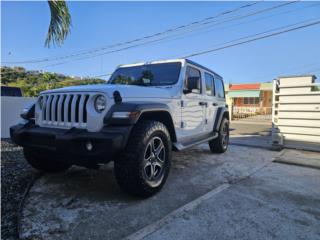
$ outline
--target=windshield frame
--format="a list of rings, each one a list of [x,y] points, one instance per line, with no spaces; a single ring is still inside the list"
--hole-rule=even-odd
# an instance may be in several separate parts
[[[129,66],[131,65],[125,66],[127,65],[118,67],[118,68],[113,72],[108,81],[107,84],[119,85],[136,86],[155,87],[160,87],[171,86],[176,85],[179,81],[183,65],[181,61],[173,61],[171,62],[166,62],[152,63],[148,63],[139,65],[135,65]],[[111,80],[114,76],[117,71],[118,70],[122,68],[132,68],[148,66],[153,65],[164,65],[167,64],[178,64],[179,69],[177,73],[176,80],[169,84],[168,83],[160,84],[142,84],[144,83],[138,84],[124,84],[111,82]]]

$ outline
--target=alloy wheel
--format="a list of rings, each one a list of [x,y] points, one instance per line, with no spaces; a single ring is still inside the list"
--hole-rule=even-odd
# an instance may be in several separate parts
[[[155,187],[161,184],[164,174],[164,166],[166,159],[166,155],[164,143],[160,137],[155,136],[150,139],[145,150],[144,157],[144,167],[143,165],[144,176],[146,181],[150,186]]]
[[[229,138],[229,126],[227,122],[223,125],[221,136],[223,138],[221,139],[223,148],[226,148],[228,146]]]

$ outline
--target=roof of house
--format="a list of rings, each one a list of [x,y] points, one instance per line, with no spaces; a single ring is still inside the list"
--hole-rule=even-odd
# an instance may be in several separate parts
[[[233,91],[251,91],[255,90],[266,91],[272,91],[273,85],[273,83],[271,82],[261,82],[263,83],[245,84],[225,84],[225,90],[226,92]]]
[[[266,91],[267,90],[272,91],[273,87],[273,83],[271,82],[264,82],[266,83],[261,83],[260,88],[260,90],[265,90]]]
[[[253,84],[231,84],[229,90],[259,90],[260,88],[260,83],[257,83]]]

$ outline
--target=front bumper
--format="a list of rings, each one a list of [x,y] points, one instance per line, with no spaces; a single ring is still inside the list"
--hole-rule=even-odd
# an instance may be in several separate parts
[[[131,130],[132,126],[110,127],[105,127],[99,132],[89,132],[86,130],[73,128],[71,129],[60,129],[40,127],[29,123],[27,124],[19,124],[11,127],[10,130],[11,139],[17,144],[24,147],[28,147],[40,149],[45,149],[64,156],[73,157],[72,159],[76,159],[79,160],[81,165],[86,165],[83,159],[93,159],[96,163],[109,161],[126,146],[127,140]],[[89,142],[93,145],[92,149],[88,150],[86,146]]]

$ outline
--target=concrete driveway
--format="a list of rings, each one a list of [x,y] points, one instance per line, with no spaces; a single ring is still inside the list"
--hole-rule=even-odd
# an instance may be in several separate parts
[[[31,189],[24,206],[22,215],[20,237],[27,239],[133,239],[255,239],[320,239],[320,170],[310,169],[270,162],[279,153],[268,150],[231,145],[227,153],[219,155],[211,154],[206,144],[180,153],[174,153],[172,170],[165,186],[161,192],[153,197],[145,200],[133,198],[123,193],[118,187],[113,176],[111,164],[99,170],[89,170],[75,167],[65,173],[42,176]]]

